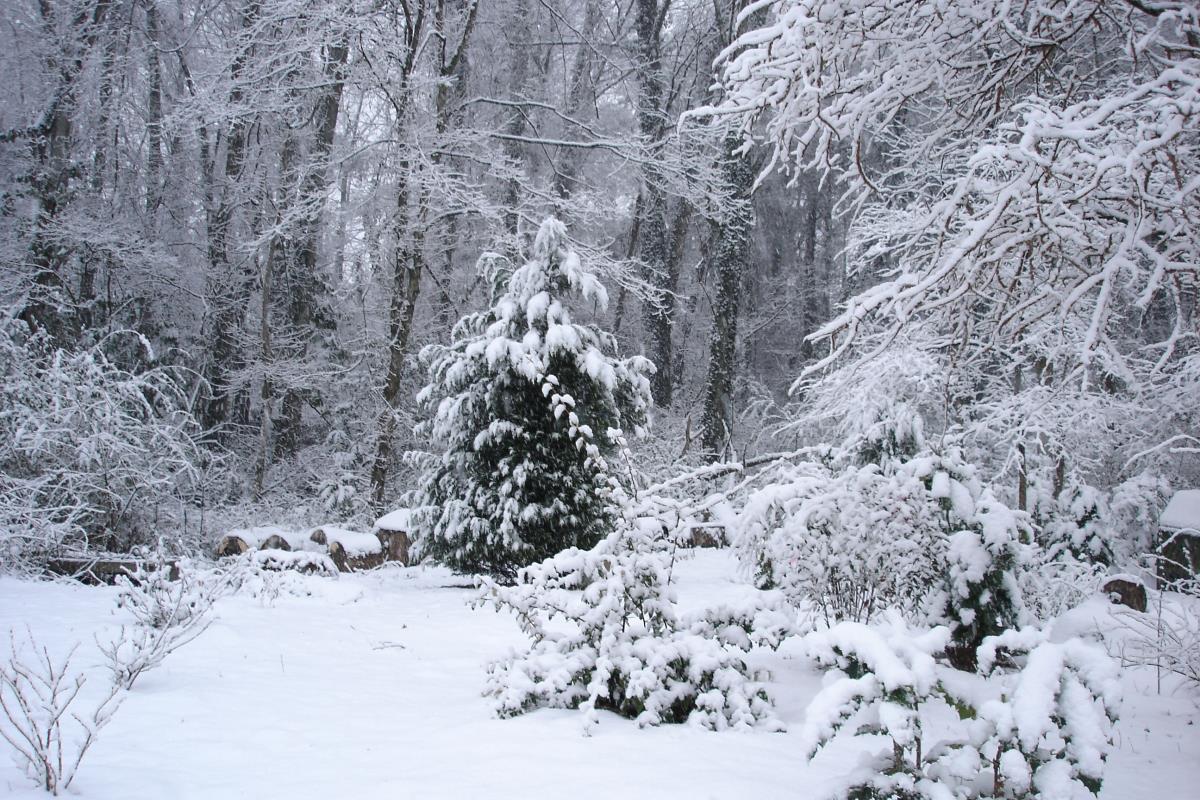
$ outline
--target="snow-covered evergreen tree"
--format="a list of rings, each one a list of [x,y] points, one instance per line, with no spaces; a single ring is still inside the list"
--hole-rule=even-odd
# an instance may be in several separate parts
[[[1077,481],[1065,488],[1055,500],[1044,521],[1041,540],[1049,558],[1061,560],[1069,559],[1102,565],[1110,565],[1114,559],[1111,537],[1111,524],[1106,499],[1097,489],[1085,483]]]
[[[540,226],[529,261],[514,272],[489,311],[464,317],[455,327],[451,345],[426,347],[421,357],[429,366],[430,382],[417,397],[428,417],[418,427],[443,454],[421,479],[414,518],[417,553],[460,570],[487,573],[507,581],[521,568],[570,547],[590,548],[613,529],[612,473],[607,458],[622,440],[622,429],[640,430],[645,423],[652,366],[645,358],[616,359],[614,338],[594,325],[573,323],[564,302],[570,296],[606,306],[606,290],[569,247],[564,224],[550,217]]]

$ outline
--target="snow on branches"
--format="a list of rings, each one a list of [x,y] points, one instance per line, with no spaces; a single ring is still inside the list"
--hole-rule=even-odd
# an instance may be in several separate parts
[[[937,659],[951,639],[947,627],[918,632],[893,616],[878,628],[847,622],[809,634],[804,641],[810,658],[830,671],[824,689],[810,702],[803,731],[806,755],[810,758],[840,733],[885,738],[892,746],[854,776],[840,797],[946,800],[953,798],[1063,798],[1081,800],[1098,796],[1120,701],[1115,664],[1100,648],[1077,639],[1053,644],[1037,629],[1010,630],[984,640],[977,657],[984,672],[970,675],[944,667]],[[935,719],[940,730],[952,719],[953,734],[928,747],[925,727]],[[996,669],[999,652],[1012,669]]]
[[[1044,321],[1081,320],[1071,334],[1077,358],[1127,382],[1160,372],[1185,341],[1196,336],[1194,302],[1200,235],[1196,212],[1200,186],[1200,144],[1192,134],[1200,95],[1200,14],[1193,3],[1140,4],[1102,0],[1073,3],[893,3],[882,0],[763,0],[742,11],[742,21],[767,8],[774,18],[767,26],[746,33],[722,55],[727,98],[718,111],[741,116],[747,127],[761,116],[775,157],[832,172],[845,182],[848,198],[863,210],[850,245],[859,258],[895,257],[895,277],[863,292],[815,337],[838,337],[831,359],[845,350],[868,319],[898,328],[921,314],[933,315],[965,342],[983,333],[1020,341]],[[1157,304],[1173,309],[1175,321],[1149,352],[1122,347],[1128,318]]]
[[[773,153],[767,170],[780,169],[830,187],[850,223],[844,261],[862,289],[809,338],[829,343],[825,356],[805,369],[805,376],[914,343],[948,361],[963,392],[944,398],[964,427],[997,441],[1005,469],[1025,473],[1067,457],[1094,483],[1110,486],[1130,476],[1128,464],[1179,444],[1196,426],[1195,398],[1200,382],[1200,141],[1195,134],[1200,97],[1200,12],[1194,2],[1103,0],[1037,3],[862,0],[758,0],[739,15],[749,28],[717,58],[726,95],[718,105],[692,113],[728,115],[741,124],[748,144],[764,143]]]
[[[657,519],[630,521],[591,550],[571,549],[521,571],[516,586],[505,587],[485,578],[480,603],[511,611],[532,641],[529,649],[492,665],[487,689],[500,716],[511,716],[541,707],[584,709],[586,731],[598,724],[598,711],[607,709],[636,720],[640,726],[686,722],[715,730],[751,727],[782,729],[761,681],[765,676],[750,667],[746,654],[756,646],[775,647],[793,629],[788,613],[764,606],[742,609],[724,607],[687,617],[678,613],[670,583],[670,546]]]
[[[149,513],[156,502],[176,494],[195,478],[199,456],[185,394],[172,373],[162,368],[130,373],[107,358],[103,343],[74,352],[57,347],[42,333],[32,331],[23,321],[0,314],[0,546],[5,552],[2,561],[9,564],[46,557],[65,546],[127,546],[148,539]],[[149,345],[135,334],[123,331],[148,349]]]
[[[429,416],[419,427],[444,452],[421,479],[415,517],[417,553],[465,571],[480,571],[511,581],[517,569],[572,546],[591,546],[612,531],[616,513],[611,501],[614,478],[606,458],[623,444],[623,429],[641,430],[646,420],[651,364],[642,358],[616,359],[614,337],[594,326],[574,323],[563,301],[570,295],[602,305],[608,300],[604,288],[568,247],[564,225],[551,217],[538,230],[530,260],[512,274],[490,311],[462,318],[449,346],[430,346],[422,352],[432,381],[417,397]]]
[[[827,463],[808,463],[787,469],[779,480],[752,494],[739,521],[738,549],[742,562],[750,567],[759,586],[777,586],[797,605],[808,603],[828,623],[845,620],[866,622],[885,609],[896,609],[913,619],[929,615],[950,626],[957,647],[971,653],[983,638],[1019,622],[1023,604],[1014,571],[1024,556],[1021,545],[1031,534],[1026,515],[1010,510],[984,487],[957,447],[946,445],[940,453],[925,447],[918,419],[906,414],[899,422],[882,420],[852,442],[849,450],[831,450]]]

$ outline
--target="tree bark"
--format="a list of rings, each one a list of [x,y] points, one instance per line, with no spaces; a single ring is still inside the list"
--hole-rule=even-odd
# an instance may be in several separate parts
[[[203,373],[208,388],[198,415],[201,423],[208,430],[218,429],[238,416],[232,393],[231,375],[245,363],[239,347],[238,334],[244,319],[251,280],[244,267],[234,263],[230,256],[229,241],[234,211],[239,204],[239,183],[245,164],[248,122],[245,113],[238,113],[227,134],[226,154],[221,186],[216,189],[216,201],[207,215],[209,273],[206,277],[206,293],[212,310],[209,331],[210,348]],[[246,41],[235,58],[230,71],[229,105],[237,109],[244,101],[243,75],[254,47]],[[249,0],[242,13],[241,29],[247,33],[257,21],[261,10],[260,0]]]
[[[340,110],[349,51],[348,37],[343,33],[337,41],[325,48],[323,72],[328,83],[316,101],[314,117],[316,125],[313,135],[309,166],[298,201],[302,211],[299,241],[295,258],[288,309],[288,324],[300,342],[300,351],[293,356],[297,359],[306,358],[313,337],[323,318],[331,320],[331,315],[320,313],[318,307],[324,298],[320,297],[324,286],[318,260],[325,194],[328,187],[328,163],[333,147]],[[281,450],[290,453],[295,451],[303,413],[304,396],[296,387],[289,386],[283,397],[278,443]]]
[[[37,169],[30,182],[37,207],[30,253],[34,269],[33,286],[21,316],[31,327],[46,330],[56,340],[73,339],[79,328],[79,321],[66,296],[63,269],[68,250],[59,242],[55,231],[58,219],[68,201],[73,173],[72,154],[73,119],[77,101],[78,80],[88,55],[94,48],[102,32],[104,22],[111,5],[111,0],[95,0],[78,5],[69,30],[76,41],[63,42],[63,50],[58,57],[50,56],[46,65],[47,71],[57,75],[55,90],[42,118],[31,130],[31,143]],[[43,22],[52,40],[59,40],[53,4],[43,1],[39,6]]]
[[[370,477],[372,506],[378,513],[383,510],[387,478],[391,464],[400,387],[425,265],[424,244],[429,208],[429,197],[425,192],[419,196],[415,216],[410,220],[410,193],[409,174],[415,166],[405,156],[400,164],[393,232],[394,247],[391,300],[389,310],[389,344],[388,363],[383,390],[384,409],[381,413]],[[435,25],[443,36],[437,67],[441,79],[435,97],[437,131],[444,133],[448,127],[451,110],[448,85],[465,65],[464,58],[474,30],[478,2],[468,3],[461,35],[456,46],[448,51],[444,46],[444,3],[440,0],[434,9]],[[425,8],[424,1],[418,7],[408,44],[410,56],[404,68],[405,84],[402,89],[406,93],[397,104],[397,140],[403,141],[407,132],[407,114],[409,103],[407,76],[413,75],[417,45],[420,40]],[[432,162],[436,165],[440,156],[435,155]]]
[[[667,221],[667,204],[660,175],[648,158],[643,168],[641,218],[639,222],[639,255],[647,283],[659,290],[654,296],[644,300],[642,306],[643,323],[649,338],[650,357],[657,367],[651,382],[652,397],[658,406],[666,408],[672,404],[674,387],[672,332],[675,313],[675,294],[669,266],[669,237]],[[661,106],[664,94],[662,73],[660,37],[662,23],[659,0],[637,0],[635,25],[637,40],[639,87],[637,110],[639,130],[645,146],[651,149],[660,141],[665,117]]]
[[[754,180],[754,171],[747,156],[734,154],[741,141],[730,131],[725,138],[724,177],[738,204],[732,215],[718,226],[713,263],[717,284],[713,307],[713,321],[709,339],[710,356],[705,388],[705,400],[701,426],[701,444],[706,457],[711,460],[719,460],[728,454],[734,419],[732,394],[735,375],[738,322],[742,301],[742,280],[748,268],[750,233],[754,221],[750,195]]]

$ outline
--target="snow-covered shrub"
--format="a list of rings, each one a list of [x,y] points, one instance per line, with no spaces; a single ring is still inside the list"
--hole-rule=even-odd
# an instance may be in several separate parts
[[[322,580],[339,577],[339,572],[330,557],[322,553],[308,551],[252,550],[234,558],[225,559],[218,571],[229,586],[229,591],[258,599],[264,606],[271,606],[282,597],[309,597],[314,595],[314,579]]]
[[[747,499],[736,538],[740,557],[760,586],[778,586],[795,604],[809,603],[829,622],[840,620],[866,621],[885,608],[898,608],[911,618],[932,614],[937,622],[949,625],[958,648],[971,653],[983,638],[1018,623],[1022,608],[1014,568],[1022,557],[1021,542],[1031,534],[1025,515],[1009,510],[980,482],[959,448],[947,445],[938,453],[926,448],[911,454],[912,448],[922,443],[919,418],[907,414],[900,424],[881,421],[850,442],[852,449],[832,451],[828,463],[806,463],[792,468]],[[882,463],[860,463],[877,456]]]
[[[991,797],[1038,798],[1088,798],[1099,794],[1121,699],[1116,665],[1100,648],[1078,639],[1052,644],[1041,630],[1025,629],[987,638],[979,652],[980,669],[991,673],[999,650],[1023,662],[1018,673],[996,673],[1005,689],[1001,696],[979,704],[976,723],[971,730],[971,744],[992,768],[994,784]]]
[[[1120,533],[1116,545],[1119,556],[1130,560],[1153,550],[1157,543],[1159,518],[1171,494],[1169,482],[1151,470],[1146,470],[1125,480],[1112,489],[1109,502],[1114,528]]]
[[[1110,649],[1124,664],[1152,667],[1158,672],[1160,691],[1162,673],[1173,674],[1184,680],[1194,690],[1200,690],[1200,577],[1173,582],[1170,591],[1155,591],[1147,612],[1121,609],[1113,616],[1123,633],[1110,643]]]
[[[856,622],[845,622],[808,634],[804,641],[809,655],[817,664],[831,671],[830,679],[808,707],[801,735],[804,757],[810,758],[844,728],[854,735],[868,733],[889,736],[893,750],[885,760],[872,766],[851,797],[889,797],[891,792],[918,791],[911,796],[923,796],[913,780],[922,777],[921,706],[932,699],[938,689],[935,654],[944,648],[949,639],[949,631],[942,626],[919,635],[894,617],[880,629]],[[868,783],[878,793],[872,794],[867,790]]]
[[[996,499],[989,490],[984,490],[976,499],[962,498],[948,514],[957,530],[950,535],[946,556],[947,566],[942,590],[931,599],[932,619],[950,627],[952,642],[947,651],[955,665],[963,669],[973,669],[976,650],[986,638],[1018,626],[1024,621],[1025,609],[1016,572],[1025,555],[1022,540],[1029,539],[1030,529],[1024,514],[1012,510]]]
[[[260,571],[275,572],[289,571],[307,575],[314,575],[332,578],[340,577],[337,567],[329,556],[323,553],[307,551],[290,551],[267,549],[247,552],[246,556],[253,567]]]
[[[875,464],[830,469],[818,464],[806,464],[789,471],[787,476],[750,496],[739,524],[738,547],[743,563],[753,568],[758,586],[779,588],[794,604],[810,603],[827,622],[842,620],[867,621],[884,608],[897,607],[914,614],[938,576],[945,545],[937,503],[931,502],[923,481],[908,473],[886,474]]]
[[[1110,571],[1107,567],[1071,558],[1052,558],[1042,547],[1032,547],[1017,572],[1020,591],[1026,611],[1036,620],[1047,622],[1075,607],[1095,594]]]
[[[44,558],[65,546],[121,548],[144,541],[155,504],[171,496],[194,475],[199,453],[193,439],[194,423],[187,409],[188,399],[169,370],[153,369],[138,373],[123,371],[106,357],[102,344],[73,353],[53,346],[43,335],[30,332],[20,320],[0,317],[0,541],[5,563]]]
[[[208,628],[214,603],[230,589],[226,576],[216,570],[200,570],[183,558],[172,567],[158,551],[155,569],[149,570],[141,565],[127,577],[119,579],[121,588],[116,605],[132,614],[135,623],[131,629],[123,625],[116,639],[99,645],[115,684],[128,691],[143,673],[160,665],[168,655],[197,638]]]
[[[1072,560],[1108,566],[1113,563],[1114,556],[1112,540],[1113,524],[1106,497],[1098,489],[1080,481],[1075,481],[1064,489],[1048,508],[1040,513],[1041,534],[1038,541],[1046,551],[1049,559]]]
[[[227,582],[218,572],[203,569],[185,557],[171,561],[159,550],[142,552],[143,560],[126,576],[121,576],[116,583],[121,587],[117,600],[118,607],[127,610],[134,618],[135,623],[144,627],[158,629],[187,625],[195,618],[201,618],[208,614],[216,600],[228,591]]]
[[[37,644],[31,635],[19,644],[10,630],[11,652],[7,661],[0,664],[0,735],[13,750],[16,760],[44,790],[56,796],[69,788],[85,755],[119,706],[122,698],[119,684],[113,683],[87,711],[78,710],[77,702],[86,682],[84,674],[73,669],[71,663],[75,648],[57,662],[45,647]]]
[[[756,726],[781,728],[758,674],[747,662],[747,652],[757,645],[775,646],[791,629],[787,613],[768,609],[718,609],[689,618],[678,615],[669,581],[670,555],[657,520],[647,520],[642,525],[619,529],[591,550],[571,549],[520,571],[517,584],[506,588],[485,577],[480,603],[511,611],[532,641],[528,650],[491,665],[487,691],[501,716],[511,716],[541,707],[584,709],[586,731],[597,724],[600,709],[634,718],[640,726],[687,722],[716,730]]]
[[[1125,480],[1110,491],[1104,491],[1073,478],[1056,498],[1051,491],[1035,494],[1032,511],[1036,526],[1035,543],[1019,572],[1019,580],[1027,609],[1038,619],[1045,621],[1059,615],[1093,595],[1116,563],[1133,564],[1153,548],[1158,518],[1167,494],[1166,483],[1149,471]]]
[[[839,797],[946,800],[953,798],[1069,798],[1092,798],[1099,792],[1120,698],[1115,665],[1100,649],[1076,639],[1054,645],[1038,630],[1008,631],[985,640],[977,655],[984,674],[968,675],[940,664],[936,657],[950,642],[950,630],[941,626],[928,631],[911,630],[896,616],[877,628],[846,622],[804,637],[809,656],[831,671],[823,689],[810,703],[802,735],[807,757],[811,757],[840,733],[885,738],[890,746],[856,773]],[[950,719],[953,730],[932,746],[927,745],[925,729],[934,718],[942,729]],[[995,669],[1002,651],[1005,662],[1019,665],[1013,670]]]
[[[337,512],[346,515],[352,515],[366,505],[365,501],[360,491],[361,475],[348,471],[342,471],[325,477],[319,484],[317,490],[317,500],[326,511]]]
[[[507,278],[506,288],[487,312],[467,316],[456,325],[451,345],[426,347],[421,358],[429,365],[430,382],[417,397],[427,416],[418,431],[428,435],[437,454],[419,483],[414,518],[415,556],[435,559],[462,571],[479,571],[510,581],[519,567],[534,563],[569,547],[590,547],[612,531],[617,517],[611,498],[614,477],[606,459],[619,445],[622,429],[640,429],[645,422],[651,365],[644,359],[617,360],[615,338],[595,326],[573,323],[564,301],[570,296],[605,306],[607,292],[568,246],[565,227],[550,218],[538,230],[530,260]]]

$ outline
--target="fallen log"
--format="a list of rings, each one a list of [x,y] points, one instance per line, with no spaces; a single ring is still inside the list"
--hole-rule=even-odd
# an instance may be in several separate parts
[[[329,556],[340,572],[355,572],[374,568],[384,563],[386,559],[386,552],[381,545],[373,552],[367,552],[356,554],[349,553],[341,541],[334,541],[329,546]]]
[[[259,547],[259,550],[274,550],[291,551],[292,547],[284,537],[278,534],[272,534],[263,540]]]
[[[325,577],[337,577],[339,570],[328,555],[318,553],[301,551],[297,552],[279,549],[263,549],[253,553],[252,557],[253,563],[261,569],[275,571],[294,571],[302,574],[317,575]]]
[[[407,509],[398,509],[387,514],[377,520],[373,528],[373,532],[385,550],[387,561],[396,561],[406,566],[410,564],[410,540],[409,533],[411,512]]]
[[[114,585],[122,576],[127,578],[140,571],[155,571],[159,565],[158,561],[132,558],[71,556],[52,559],[46,565],[47,570],[53,574],[70,577],[88,585]],[[177,561],[169,560],[162,563],[168,568],[168,580],[175,580],[179,577]]]
[[[239,536],[230,534],[221,538],[216,548],[215,553],[217,557],[222,557],[237,556],[249,551],[251,549],[249,544]]]

